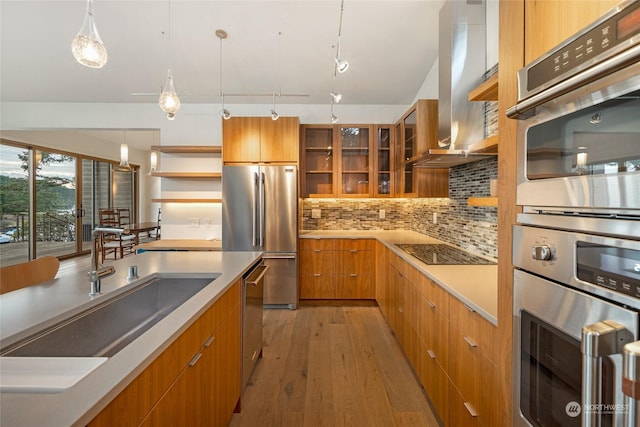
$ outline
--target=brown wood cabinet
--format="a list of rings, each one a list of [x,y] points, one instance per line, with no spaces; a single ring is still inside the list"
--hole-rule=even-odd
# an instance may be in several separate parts
[[[276,163],[297,164],[299,156],[299,117],[281,117],[275,121],[268,117],[232,117],[228,120],[223,120],[223,164],[246,163]]]
[[[90,422],[88,426],[143,425],[227,425],[240,398],[241,382],[241,315],[240,298],[241,284],[239,280],[210,308],[166,349],[107,406]]]
[[[391,125],[302,125],[301,130],[301,176],[303,197],[390,197],[393,193],[393,184],[394,176],[392,172],[394,151],[394,136]]]
[[[619,0],[594,0],[579,2],[572,2],[540,0],[526,0],[525,5],[525,63],[531,62],[588,25],[597,19],[620,2]]]
[[[374,299],[374,279],[372,274],[374,241],[369,239],[318,239],[300,239],[300,299]]]
[[[396,138],[394,177],[395,175],[394,194],[398,197],[448,197],[449,168],[419,168],[414,166],[413,162],[429,149],[438,148],[438,100],[421,99],[411,106],[395,125],[394,130]]]
[[[486,390],[496,390],[497,376],[495,345],[497,338],[497,330],[494,326],[396,254],[380,244],[376,247],[377,261],[387,263],[386,267],[376,266],[376,298],[384,315],[413,367],[443,424],[451,427],[465,425],[492,426],[498,424],[498,411],[495,395]]]

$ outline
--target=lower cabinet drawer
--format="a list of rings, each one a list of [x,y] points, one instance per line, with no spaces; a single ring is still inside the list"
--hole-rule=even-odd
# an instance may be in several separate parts
[[[331,275],[300,275],[300,286],[299,299],[332,299],[336,298],[335,293],[335,276]]]
[[[448,426],[453,427],[473,427],[482,425],[476,408],[470,403],[466,401],[457,389],[454,384],[450,383],[449,386],[449,421]]]
[[[335,294],[337,299],[371,299],[375,298],[373,287],[372,275],[364,275],[356,274],[347,276],[343,275],[336,276],[336,290]]]
[[[419,375],[424,388],[444,426],[449,426],[449,390],[450,382],[448,377],[440,364],[438,359],[433,352],[429,351],[426,346],[421,345],[421,353],[419,365]]]

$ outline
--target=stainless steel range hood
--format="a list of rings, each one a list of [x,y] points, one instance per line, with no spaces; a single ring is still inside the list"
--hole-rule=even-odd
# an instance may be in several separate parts
[[[486,69],[486,55],[485,0],[447,0],[441,8],[439,18],[439,116],[438,137],[443,149],[431,149],[416,160],[415,166],[435,168],[448,167],[483,159],[495,154],[475,145],[484,140],[484,111],[482,102],[472,102],[468,100],[468,95],[481,81]]]

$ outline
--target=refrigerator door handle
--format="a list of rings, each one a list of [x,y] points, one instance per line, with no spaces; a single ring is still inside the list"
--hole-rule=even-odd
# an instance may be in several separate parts
[[[253,205],[252,232],[252,236],[253,246],[260,246],[259,241],[258,235],[259,223],[258,225],[259,217],[258,212],[259,206],[259,202],[258,200],[260,192],[259,185],[259,177],[257,172],[254,172],[254,182]]]
[[[265,196],[265,173],[261,171],[260,182],[260,210],[259,225],[259,245],[261,248],[265,245],[264,239],[265,241],[265,203],[266,205]]]

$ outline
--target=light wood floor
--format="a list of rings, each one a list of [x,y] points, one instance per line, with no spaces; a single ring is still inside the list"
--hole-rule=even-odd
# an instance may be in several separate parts
[[[399,346],[378,307],[301,306],[296,310],[265,310],[263,357],[258,363],[244,394],[241,413],[233,415],[230,426],[293,426],[297,427],[348,426],[438,426],[425,396]]]

